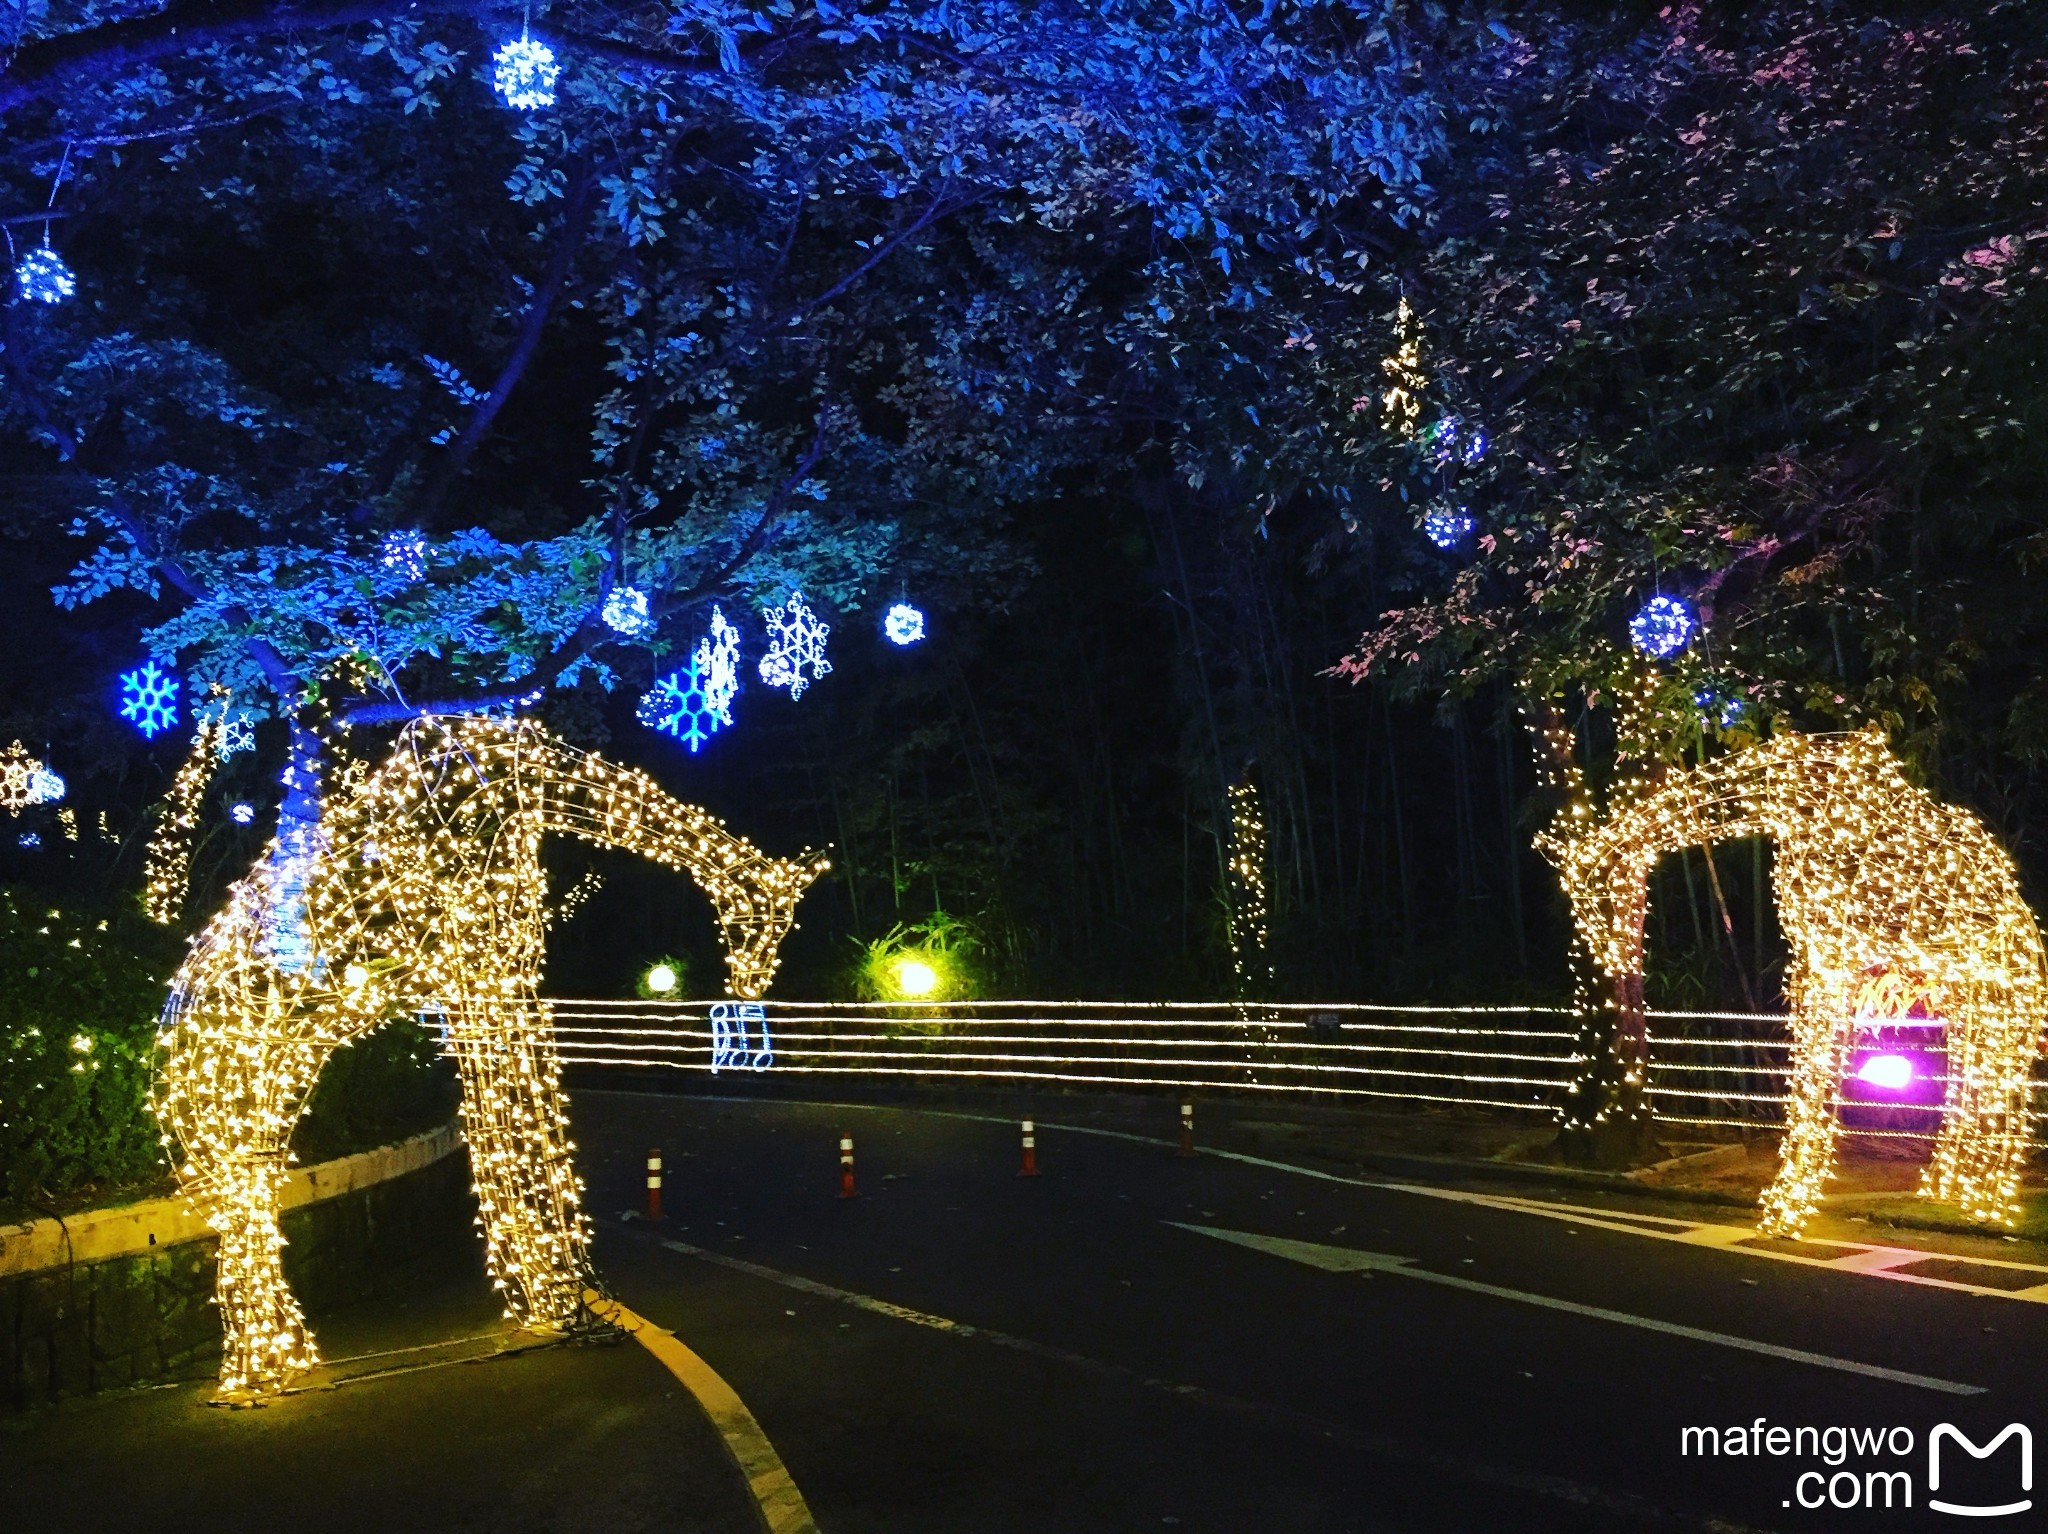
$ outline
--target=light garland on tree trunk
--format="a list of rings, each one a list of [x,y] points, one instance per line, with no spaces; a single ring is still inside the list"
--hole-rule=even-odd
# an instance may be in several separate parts
[[[154,1111],[180,1148],[179,1173],[188,1195],[222,1239],[217,1293],[225,1331],[222,1394],[244,1400],[273,1390],[319,1361],[302,1313],[282,1275],[276,1197],[288,1170],[290,1136],[323,1065],[333,1052],[395,1017],[439,1012],[463,1078],[463,1116],[490,1270],[511,1317],[528,1328],[569,1329],[584,1315],[588,1238],[549,1010],[536,999],[547,919],[540,839],[555,832],[630,851],[690,874],[712,900],[722,928],[733,996],[758,999],[772,977],[799,898],[828,865],[824,858],[770,859],[705,811],[676,801],[644,774],[567,747],[530,722],[426,718],[406,727],[386,761],[368,773],[339,772],[304,856],[266,854],[200,936],[174,980],[160,1030]],[[280,902],[303,909],[304,962],[281,963],[272,937]]]
[[[170,926],[182,915],[187,897],[187,884],[194,838],[200,815],[202,795],[218,767],[224,715],[213,712],[202,713],[187,757],[175,777],[164,805],[162,818],[148,844],[145,856],[144,909],[151,921]]]

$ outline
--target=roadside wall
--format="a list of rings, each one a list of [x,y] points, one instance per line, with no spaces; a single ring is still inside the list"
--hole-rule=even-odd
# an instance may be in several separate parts
[[[212,1299],[216,1241],[181,1199],[170,1198],[0,1229],[0,1410],[17,1410],[71,1395],[171,1378],[208,1376],[217,1364],[220,1330]],[[426,1136],[296,1172],[285,1194],[286,1271],[309,1313],[405,1287],[423,1268],[477,1258],[468,1163],[454,1125]]]

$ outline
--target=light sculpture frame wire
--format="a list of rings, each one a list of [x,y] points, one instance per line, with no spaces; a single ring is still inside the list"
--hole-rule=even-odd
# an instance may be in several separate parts
[[[2020,1167],[2029,1145],[2028,1083],[2048,1012],[2048,979],[2040,928],[2021,894],[2014,862],[1981,821],[1910,783],[1879,728],[1844,735],[1785,734],[1690,769],[1670,770],[1621,794],[1604,814],[1570,813],[1536,840],[1570,898],[1577,938],[1594,966],[1614,984],[1615,1005],[1641,1022],[1644,931],[1650,873],[1660,855],[1732,838],[1767,836],[1774,842],[1773,894],[1791,953],[1784,981],[1792,1032],[1790,1094],[1780,1170],[1762,1197],[1759,1228],[1768,1235],[1797,1236],[1811,1218],[1833,1166],[1840,1128],[1834,1104],[1861,1031],[1894,1015],[1896,997],[1926,998],[1944,1019],[1949,1066],[1942,1125],[1919,1192],[1958,1206],[1972,1219],[2011,1226],[2017,1218]],[[1646,1069],[1640,1059],[1611,1062],[1625,1073]],[[1641,1034],[1625,1017],[1616,1038]]]
[[[318,1351],[280,1265],[279,1194],[288,1174],[290,1137],[323,1065],[335,1051],[397,1016],[440,1015],[463,1082],[462,1112],[490,1271],[513,1320],[536,1330],[573,1330],[586,1316],[588,1241],[549,1008],[536,998],[548,911],[539,847],[545,834],[568,834],[688,872],[712,901],[722,930],[731,996],[757,1000],[770,983],[799,898],[830,865],[822,855],[770,858],[704,810],[676,801],[645,775],[567,746],[530,721],[426,717],[404,727],[387,759],[368,772],[339,775],[298,892],[284,892],[273,846],[197,938],[173,982],[160,1027],[153,1107],[177,1156],[182,1187],[220,1239],[216,1293],[224,1327],[221,1397],[242,1402],[273,1392],[318,1362]],[[304,905],[309,962],[288,968],[271,951],[274,908],[287,894]]]

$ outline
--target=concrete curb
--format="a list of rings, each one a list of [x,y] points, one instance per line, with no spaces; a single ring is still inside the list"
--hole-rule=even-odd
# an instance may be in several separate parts
[[[179,1195],[0,1227],[0,1277],[10,1277],[149,1252],[158,1248],[213,1238],[213,1232]],[[425,1168],[458,1150],[464,1142],[458,1122],[392,1145],[294,1170],[283,1191],[281,1205],[284,1210],[322,1202]]]

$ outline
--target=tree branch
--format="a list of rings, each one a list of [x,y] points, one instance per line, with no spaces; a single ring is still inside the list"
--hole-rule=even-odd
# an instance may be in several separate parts
[[[512,9],[493,0],[176,0],[159,11],[37,41],[17,51],[0,77],[0,115],[71,88],[80,76],[96,76],[210,47],[368,23],[454,14],[483,18]],[[558,38],[574,53],[710,83],[727,78],[723,71],[694,60],[625,41],[567,28],[535,28],[536,34]]]
[[[337,708],[335,717],[350,726],[398,723],[427,714],[455,714],[520,703],[551,687],[568,668],[601,644],[618,637],[594,612],[523,679],[413,703],[365,699]],[[789,500],[823,455],[826,443],[826,418],[821,410],[811,441],[791,471],[768,497],[760,517],[728,561],[684,591],[665,594],[650,606],[653,621],[715,593],[762,548]]]
[[[572,184],[564,211],[564,221],[555,250],[528,307],[519,332],[489,394],[478,404],[462,434],[451,444],[423,499],[423,513],[430,516],[465,469],[530,364],[554,305],[570,273],[589,223],[595,176],[587,171]]]
[[[81,74],[98,74],[220,44],[427,14],[478,11],[478,0],[175,0],[163,10],[41,40],[17,51],[0,80],[0,114],[65,89]]]

